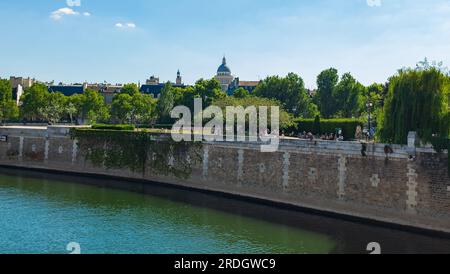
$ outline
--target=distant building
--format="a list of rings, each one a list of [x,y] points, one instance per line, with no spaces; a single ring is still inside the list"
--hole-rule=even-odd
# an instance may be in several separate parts
[[[141,86],[140,89],[141,93],[145,94],[150,95],[154,98],[160,98],[162,89],[163,89],[166,84],[164,83],[160,83],[159,78],[154,76],[151,76],[150,78],[146,80],[146,84]],[[171,83],[173,87],[179,87],[183,88],[186,86],[182,83],[182,79],[180,71],[178,71],[175,83]]]
[[[109,84],[103,83],[105,84],[88,84],[86,89],[90,89],[99,92],[104,98],[104,100],[106,104],[111,104],[113,100],[114,96],[122,91],[123,85],[121,84],[111,85],[113,84]]]
[[[241,81],[237,76],[236,78],[232,75],[231,70],[228,66],[227,62],[225,57],[223,57],[222,62],[217,71],[216,78],[219,82],[223,91],[229,95],[233,95],[235,91],[239,88],[243,88],[251,93],[253,92],[256,87],[261,81]]]
[[[52,85],[48,87],[48,91],[51,93],[54,93],[59,92],[65,95],[66,96],[71,96],[77,94],[83,94],[87,87],[87,84],[83,84],[65,85],[61,83],[58,85]]]
[[[182,85],[182,79],[180,71],[178,70],[177,72],[176,85]]]
[[[116,85],[105,83],[90,83],[66,85],[62,83],[57,84],[59,85],[50,85],[48,88],[49,92],[59,92],[67,96],[71,96],[77,94],[82,94],[88,89],[96,91],[100,93],[104,98],[104,102],[107,104],[111,104],[113,100],[114,96],[122,91],[123,85],[121,84],[114,84]]]
[[[10,82],[13,89],[18,87],[19,85],[24,89],[31,87],[36,81],[35,79],[31,79],[29,76],[28,78],[11,76],[10,78]]]
[[[219,82],[221,86],[223,91],[227,92],[229,89],[234,80],[234,76],[231,74],[231,70],[230,69],[227,65],[226,59],[227,58],[223,57],[222,62],[217,71],[216,78]]]
[[[237,89],[242,88],[246,90],[250,93],[253,93],[256,88],[260,82],[261,81],[240,81],[240,79],[236,77],[229,87],[227,91],[228,95],[232,96]]]
[[[152,76],[148,79],[146,81],[146,85],[159,85],[159,77],[155,77],[154,75]]]
[[[13,98],[17,105],[21,104],[20,103],[20,97],[23,95],[24,89],[29,88],[37,81],[28,77],[29,78],[11,76],[10,78],[10,82],[12,89],[12,94]]]

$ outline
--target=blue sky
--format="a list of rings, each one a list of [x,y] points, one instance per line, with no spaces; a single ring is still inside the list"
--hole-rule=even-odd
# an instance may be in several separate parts
[[[351,72],[362,83],[383,82],[399,68],[413,65],[426,56],[433,60],[444,61],[445,65],[450,66],[450,0],[220,0],[130,0],[126,1],[108,0],[81,0],[78,7],[75,0],[31,0],[4,1],[0,1],[0,30],[2,38],[0,45],[0,77],[19,76],[30,76],[45,81],[53,80],[67,82],[142,82],[151,75],[155,74],[163,80],[174,80],[177,69],[181,70],[185,83],[193,83],[196,79],[212,77],[221,61],[222,55],[226,55],[233,74],[244,80],[257,80],[269,75],[283,75],[294,71],[303,77],[308,87],[315,87],[316,74],[329,67],[335,67],[341,72]]]

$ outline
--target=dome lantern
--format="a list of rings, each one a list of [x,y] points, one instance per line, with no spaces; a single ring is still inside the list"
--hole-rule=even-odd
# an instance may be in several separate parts
[[[231,71],[229,67],[228,67],[226,62],[226,58],[224,55],[222,62],[222,63],[219,67],[217,71],[218,75],[231,75]]]

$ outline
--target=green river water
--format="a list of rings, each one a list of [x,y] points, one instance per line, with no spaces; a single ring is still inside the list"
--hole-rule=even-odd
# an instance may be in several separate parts
[[[155,187],[154,195],[147,195],[104,187],[108,180],[74,177],[63,175],[53,175],[0,168],[0,253],[39,253],[64,254],[68,243],[73,242],[79,243],[82,253],[93,254],[120,254],[124,253],[145,254],[204,254],[208,253],[219,254],[228,253],[251,254],[282,253],[282,254],[351,252],[364,253],[367,243],[377,240],[390,252],[445,252],[450,249],[449,241],[373,227],[297,212],[273,208],[241,201],[188,191]]]
[[[0,253],[65,253],[68,242],[78,242],[85,253],[307,253],[329,253],[337,244],[325,235],[236,215],[151,196],[122,191],[44,179],[37,179],[14,176],[0,175],[0,182],[0,245]]]

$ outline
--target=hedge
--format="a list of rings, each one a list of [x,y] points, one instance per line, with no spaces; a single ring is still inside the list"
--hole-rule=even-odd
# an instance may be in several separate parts
[[[316,135],[336,133],[336,129],[342,129],[342,133],[345,139],[348,140],[354,139],[357,127],[359,126],[363,127],[364,123],[360,120],[356,119],[324,119],[320,120],[320,122],[316,119],[294,119],[294,126],[288,129],[286,129],[290,134],[297,135],[304,132],[308,133],[310,132]]]
[[[135,126],[131,125],[119,125],[101,124],[96,124],[92,126],[92,129],[99,130],[109,130],[126,131],[133,131],[135,130]]]
[[[156,124],[152,125],[148,124],[143,124],[135,126],[140,129],[171,129],[173,128],[173,124]]]

